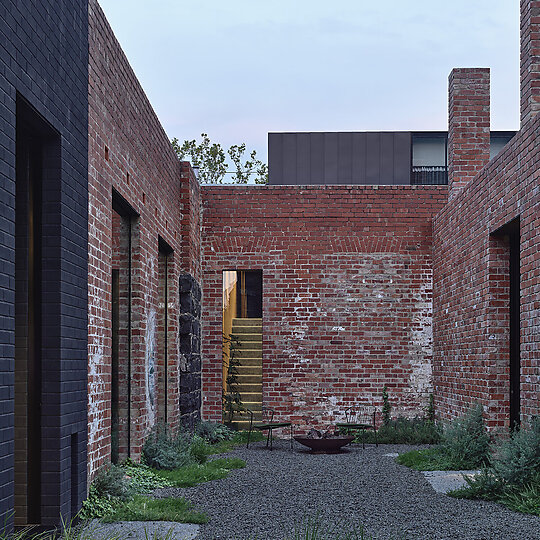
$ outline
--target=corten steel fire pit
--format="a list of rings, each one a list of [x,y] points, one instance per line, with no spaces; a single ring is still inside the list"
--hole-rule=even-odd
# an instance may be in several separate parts
[[[322,433],[312,428],[307,436],[295,436],[294,439],[301,444],[310,448],[312,453],[339,453],[343,447],[347,445],[353,441],[354,437],[327,432]]]

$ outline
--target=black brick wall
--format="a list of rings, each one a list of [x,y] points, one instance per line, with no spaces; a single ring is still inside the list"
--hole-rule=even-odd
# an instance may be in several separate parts
[[[201,287],[190,274],[185,274],[179,277],[180,309],[180,318],[179,325],[181,361],[180,386],[180,409],[182,425],[191,429],[200,420],[201,402],[201,325],[200,321],[201,313]]]
[[[42,364],[43,383],[41,433],[42,441],[41,464],[41,524],[57,525],[61,514],[68,519],[86,496],[87,385],[87,268],[88,186],[88,8],[86,0],[1,0],[0,5],[0,523],[13,514],[14,356],[15,219],[15,148],[17,96],[22,97],[59,135],[60,153],[59,168],[47,170],[44,178],[43,201],[43,316],[44,322]],[[76,478],[76,494],[72,493],[72,478]]]

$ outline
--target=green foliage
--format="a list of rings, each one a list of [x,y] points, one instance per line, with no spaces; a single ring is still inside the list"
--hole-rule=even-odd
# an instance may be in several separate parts
[[[195,427],[195,433],[204,439],[208,444],[214,444],[226,440],[231,440],[236,433],[223,424],[202,421]]]
[[[492,464],[492,467],[497,478],[501,480],[504,484],[520,487],[530,483],[532,479],[540,473],[540,418],[535,418],[528,429],[526,428],[516,431],[508,441],[504,442],[497,452]]]
[[[244,468],[246,464],[243,460],[236,458],[226,458],[209,461],[203,464],[194,464],[170,471],[162,470],[158,472],[159,476],[170,484],[179,487],[190,487],[200,483],[218,479],[225,478],[232,469]]]
[[[157,472],[146,465],[136,463],[129,459],[127,459],[121,466],[124,470],[126,475],[130,480],[130,486],[133,493],[144,494],[149,493],[155,489],[170,487],[174,485],[156,473]]]
[[[441,450],[448,458],[450,469],[473,469],[481,467],[488,463],[490,455],[490,439],[487,432],[483,418],[483,409],[480,403],[470,409],[464,416],[456,419],[444,430],[443,439],[440,446]]]
[[[396,459],[397,463],[419,471],[452,470],[455,468],[446,454],[442,451],[440,447],[433,448],[420,450],[413,450],[399,455]]]
[[[435,412],[434,397],[433,393],[429,393],[429,401],[428,405],[425,410],[426,414],[426,421],[427,421],[433,424],[435,423]]]
[[[451,493],[451,495],[460,498],[483,499],[497,501],[516,511],[540,515],[540,419],[535,417],[529,427],[524,427],[499,447],[491,461],[490,466],[482,470],[480,474],[471,479],[466,479],[467,486]]]
[[[198,181],[203,184],[222,184],[225,176],[228,172],[225,152],[219,143],[212,143],[206,133],[201,133],[201,144],[194,140],[186,140],[181,145],[176,137],[172,141],[173,148],[181,160],[189,158],[193,166],[199,168]],[[235,169],[231,178],[232,183],[247,184],[251,178],[257,184],[266,184],[268,180],[268,166],[257,158],[256,151],[251,151],[248,158],[244,158],[247,146],[243,143],[239,145],[233,145],[226,151]]]
[[[98,519],[113,513],[117,507],[124,503],[120,498],[99,497],[93,490],[91,485],[87,499],[83,502],[82,507],[79,513],[79,517],[83,520]]]
[[[171,470],[180,467],[186,466],[192,463],[204,463],[209,455],[213,453],[213,448],[207,443],[203,437],[195,433],[180,431],[173,435],[164,425],[157,425],[153,429],[143,445],[142,454],[145,464],[155,469],[160,469]]]
[[[386,384],[383,389],[382,396],[383,404],[382,411],[383,421],[383,425],[386,426],[390,423],[391,415],[390,417],[391,411],[391,406],[389,401],[389,397]]]
[[[205,523],[209,520],[204,513],[194,511],[191,504],[185,498],[175,498],[155,499],[137,494],[133,499],[117,507],[111,514],[107,515],[102,520],[106,522],[127,521],[173,521],[185,523],[195,523],[200,524]]]
[[[232,334],[227,335],[223,334],[223,356],[223,363],[227,370],[225,389],[222,396],[223,412],[227,423],[231,423],[237,413],[244,411],[244,408],[239,391],[238,368],[240,361],[238,357],[238,339],[232,336]]]
[[[117,465],[111,465],[111,466],[98,472],[92,484],[92,489],[97,497],[117,497],[124,500],[130,496],[130,483],[123,468]]]
[[[199,464],[206,462],[208,456],[212,451],[210,447],[206,441],[201,437],[197,435],[193,435],[191,442],[189,446],[189,455],[191,460]]]
[[[214,444],[211,448],[213,454],[218,454],[228,452],[240,445],[244,445],[247,443],[248,435],[248,431],[240,431],[234,433],[232,439]],[[260,431],[253,431],[251,434],[250,441],[255,442],[265,440],[266,437],[265,434]]]
[[[415,418],[411,419],[403,418],[399,418],[389,421],[386,425],[384,424],[378,429],[376,437],[373,431],[360,432],[356,434],[355,442],[375,443],[376,439],[379,444],[435,444],[441,441],[441,431],[439,427],[423,418]]]

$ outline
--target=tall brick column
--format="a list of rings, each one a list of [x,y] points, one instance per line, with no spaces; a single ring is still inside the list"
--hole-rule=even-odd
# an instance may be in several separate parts
[[[449,78],[449,124],[448,129],[449,197],[453,198],[488,163],[490,155],[490,68],[458,68],[451,71]]]
[[[521,10],[521,65],[520,69],[521,91],[521,127],[540,111],[540,0],[521,0],[520,6]]]

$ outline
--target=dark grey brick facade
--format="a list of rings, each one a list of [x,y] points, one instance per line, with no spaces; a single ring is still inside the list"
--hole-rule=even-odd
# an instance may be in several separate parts
[[[87,257],[88,199],[88,0],[3,0],[0,4],[0,521],[11,523],[14,511],[14,442],[15,292],[16,150],[17,116],[23,109],[47,129],[42,136],[47,152],[43,157],[40,199],[42,211],[41,219],[40,308],[41,325],[40,384],[39,467],[38,520],[43,525],[57,525],[61,516],[68,519],[79,507],[86,494],[87,389]]]

